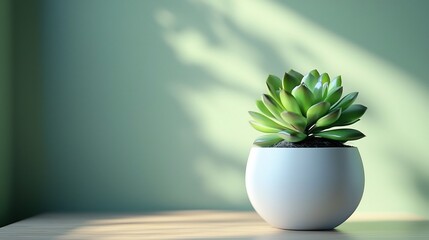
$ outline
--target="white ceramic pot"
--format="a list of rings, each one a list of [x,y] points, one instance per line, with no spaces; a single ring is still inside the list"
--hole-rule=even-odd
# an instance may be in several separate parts
[[[271,148],[253,147],[250,152],[246,170],[246,187],[249,199],[256,212],[267,222],[276,228],[295,230],[326,230],[335,228],[346,220],[356,209],[361,199],[364,188],[364,173],[362,163],[358,149],[354,147],[330,148]]]

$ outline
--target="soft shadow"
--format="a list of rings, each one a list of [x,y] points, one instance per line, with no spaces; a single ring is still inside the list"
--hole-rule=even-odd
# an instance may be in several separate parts
[[[279,239],[296,240],[333,240],[337,239],[339,240],[343,240],[354,239],[348,234],[338,230],[320,231],[300,231],[284,230],[280,231],[282,232],[277,232],[276,234],[264,236],[260,236],[252,238],[250,239],[261,240],[275,240]]]
[[[337,1],[333,0],[323,1],[293,1],[276,1],[280,6],[288,8],[305,17],[322,28],[336,35],[336,36],[363,48],[369,52],[373,53],[391,65],[395,66],[406,72],[411,77],[402,79],[410,84],[416,84],[426,89],[429,89],[429,83],[425,63],[429,62],[429,48],[426,43],[429,41],[429,32],[425,20],[427,16],[426,10],[429,6],[428,2],[424,2],[417,0],[413,0],[405,2],[398,0],[389,1],[389,7],[386,7],[385,2],[368,0],[358,1]]]
[[[396,149],[390,149],[390,155],[393,162],[401,169],[400,176],[408,181],[406,182],[411,185],[407,190],[421,197],[418,199],[424,207],[415,206],[417,211],[421,214],[427,216],[429,213],[429,209],[427,205],[429,202],[429,179],[428,170],[429,164],[427,164],[427,160],[422,156],[411,155],[404,152]]]
[[[222,108],[228,108],[228,104],[206,95],[206,90],[234,96],[238,92],[248,97],[250,91],[236,83],[220,82],[203,69],[189,68],[178,61],[171,49],[166,47],[153,15],[160,5],[166,5],[180,12],[186,17],[189,4],[184,2],[175,2],[136,1],[131,4],[124,4],[113,1],[98,3],[82,1],[59,2],[46,0],[43,4],[44,88],[45,149],[48,165],[46,169],[47,180],[43,195],[43,208],[53,211],[142,211],[180,209],[251,208],[245,196],[243,179],[245,159],[243,149],[233,155],[236,148],[229,137],[234,128],[223,128],[228,121],[238,123]],[[213,149],[210,141],[229,142],[232,155],[219,149]],[[195,114],[205,116],[211,114],[225,117],[207,121],[195,118]],[[213,127],[206,124],[213,124],[217,132],[224,134],[225,138],[213,137],[205,131],[213,131]],[[211,171],[213,179],[211,183],[204,182],[204,171]],[[200,15],[196,11],[187,17],[197,23]],[[188,86],[202,96],[188,94]],[[196,106],[183,103],[202,103],[208,106]],[[239,111],[232,102],[230,112]],[[224,84],[229,92],[224,92]],[[242,128],[247,129],[246,123]]]
[[[376,212],[403,211],[417,212],[427,206],[420,201],[424,198],[425,192],[416,192],[411,196],[400,198],[398,203],[389,200],[386,204],[385,199],[393,199],[407,191],[408,186],[404,184],[388,184],[396,175],[400,167],[391,163],[389,148],[403,149],[415,159],[424,159],[429,157],[423,140],[429,134],[426,121],[429,117],[424,103],[428,100],[424,84],[406,69],[396,65],[383,56],[368,50],[366,44],[359,45],[342,37],[341,32],[337,33],[325,28],[307,16],[277,1],[255,1],[251,2],[231,1],[203,1],[191,3],[191,7],[197,6],[204,10],[211,25],[220,25],[224,35],[234,39],[232,43],[228,41],[212,43],[206,32],[212,28],[202,28],[190,21],[183,25],[180,11],[161,9],[161,12],[177,20],[168,22],[159,21],[164,33],[165,40],[176,54],[178,59],[185,65],[189,65],[191,69],[201,69],[217,81],[245,85],[251,92],[260,92],[264,77],[258,77],[264,72],[274,73],[284,71],[286,65],[304,71],[314,68],[318,68],[331,73],[342,73],[347,88],[344,92],[357,91],[361,93],[357,102],[368,106],[369,110],[362,120],[354,126],[369,136],[353,144],[359,148],[364,162],[367,179],[366,191],[359,210]],[[184,82],[186,92],[185,96],[195,96],[192,101],[182,102],[186,109],[194,109],[205,94]],[[224,146],[217,148],[215,139],[221,139],[213,133],[206,134],[205,129],[217,126],[205,124],[199,138],[217,151],[228,149]],[[235,79],[229,80],[232,67],[224,67],[224,61],[231,65],[241,66],[236,69],[251,69],[258,78],[237,74]],[[212,118],[190,111],[190,116],[198,122],[209,122]],[[240,58],[234,55],[240,53],[240,47],[233,48],[234,44],[245,46],[251,53]],[[251,100],[240,92],[236,92],[236,99]],[[265,68],[259,62],[273,63],[273,69]],[[409,131],[408,126],[421,126],[418,131]],[[413,142],[396,141],[400,139],[419,139]],[[277,61],[281,61],[284,65],[276,70]],[[239,161],[246,158],[243,149]],[[202,105],[196,111],[203,109],[210,105]],[[206,181],[210,181],[209,174],[205,174]],[[381,197],[380,188],[386,194]],[[258,48],[252,45],[258,41]],[[397,182],[407,182],[398,178]],[[337,18],[332,15],[337,23]]]
[[[352,222],[348,222],[340,226],[338,229],[351,237],[351,239],[363,240],[364,239],[399,239],[404,240],[416,238],[426,238],[427,234],[429,234],[429,221],[399,221],[368,221]]]
[[[410,133],[403,123],[412,126],[426,126],[427,112],[423,111],[427,97],[424,88],[404,82],[410,75],[376,55],[330,32],[291,9],[274,1],[232,1],[180,2],[136,1],[126,4],[113,1],[43,1],[43,96],[46,162],[46,187],[43,192],[43,207],[48,210],[103,210],[119,211],[209,208],[250,209],[244,186],[245,163],[252,140],[259,134],[246,125],[249,118],[246,111],[254,108],[254,101],[265,87],[264,81],[268,72],[279,75],[290,66],[304,72],[316,67],[332,73],[344,73],[348,88],[362,92],[358,102],[369,106],[368,116],[374,116],[372,121],[363,120],[355,126],[369,136],[358,143],[365,163],[368,182],[361,209],[375,211],[388,211],[393,208],[385,199],[394,199],[407,187],[387,184],[393,177],[388,170],[394,168],[386,151],[380,144],[400,149],[401,145],[385,133],[394,133],[405,139],[415,136],[424,140],[427,129]],[[423,160],[427,155],[423,141],[412,147],[411,153],[422,153]],[[379,197],[380,188],[390,188],[387,196]],[[401,209],[410,210],[409,202],[402,202]],[[380,89],[384,90],[380,98]]]
[[[42,98],[41,53],[40,1],[19,1],[11,1],[12,5],[12,13],[13,19],[12,23],[13,45],[12,53],[13,55],[13,63],[12,72],[13,76],[12,93],[13,128],[12,129],[13,139],[12,156],[13,160],[12,183],[12,219],[15,221],[41,212],[41,197],[44,181],[44,170],[46,166],[43,156],[42,123]]]

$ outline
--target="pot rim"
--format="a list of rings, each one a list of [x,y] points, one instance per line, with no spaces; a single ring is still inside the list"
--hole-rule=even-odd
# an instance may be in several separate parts
[[[287,150],[294,149],[339,149],[357,149],[359,148],[355,146],[341,147],[262,147],[253,145],[251,148],[260,149],[289,149]]]

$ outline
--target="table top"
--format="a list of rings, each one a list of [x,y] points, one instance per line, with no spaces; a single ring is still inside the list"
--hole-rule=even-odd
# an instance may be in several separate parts
[[[364,239],[429,239],[429,220],[414,215],[406,214],[369,215],[359,214],[354,215],[347,221],[332,231],[292,231],[276,229],[268,225],[255,212],[219,211],[176,211],[172,212],[165,212],[134,214],[91,214],[87,213],[43,214],[11,224],[0,229],[0,239],[17,240],[23,239],[42,240],[56,239],[67,240],[72,239],[105,240],[160,239],[276,239],[308,240],[315,239],[319,240]]]

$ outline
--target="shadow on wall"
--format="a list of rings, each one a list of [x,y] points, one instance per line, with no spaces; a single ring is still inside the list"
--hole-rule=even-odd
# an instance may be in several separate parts
[[[411,191],[419,193],[419,198],[415,200],[419,203],[413,206],[415,211],[421,214],[425,214],[429,211],[426,206],[426,211],[419,208],[420,205],[427,206],[427,204],[429,201],[429,181],[428,172],[427,168],[420,163],[424,163],[428,159],[424,156],[420,156],[415,154],[409,154],[399,149],[390,150],[390,156],[394,163],[406,170],[401,174],[405,181],[404,185],[411,188]]]
[[[297,0],[290,0],[288,1],[277,1],[280,5],[284,6],[329,31],[335,32],[337,37],[344,39],[359,46],[364,46],[365,50],[390,63],[394,66],[399,66],[412,76],[411,79],[403,79],[403,81],[408,82],[408,80],[417,81],[427,89],[429,85],[427,78],[427,72],[423,64],[429,62],[429,47],[426,43],[429,37],[429,29],[425,24],[427,16],[426,10],[429,6],[429,2],[424,2],[417,0],[412,0],[405,2],[400,0],[380,1],[372,1],[364,0],[365,4],[360,1],[343,1],[329,0],[323,1],[311,0],[304,2]]]
[[[10,13],[11,5],[9,1],[0,1],[0,62],[0,227],[10,222],[11,184],[11,137],[12,133],[10,128],[12,123],[11,118],[11,87],[12,83],[11,76],[11,65],[10,60],[12,54],[10,48],[12,40],[11,33],[11,19]]]
[[[11,174],[12,178],[11,191],[11,220],[15,221],[41,212],[41,205],[40,198],[42,189],[43,173],[45,166],[42,154],[42,83],[40,69],[40,20],[39,1],[30,1],[32,2],[17,0],[19,1],[11,1],[12,5],[12,37],[13,41],[12,46],[12,94],[12,159]]]
[[[194,87],[193,82],[179,81],[177,90],[173,94],[194,122],[200,123],[196,127],[200,140],[213,148],[217,152],[225,152],[233,160],[242,161],[246,158],[248,143],[241,140],[248,139],[248,127],[244,128],[246,117],[240,113],[252,108],[248,106],[263,88],[263,80],[266,73],[280,74],[287,66],[306,71],[316,68],[333,73],[341,73],[346,81],[346,91],[356,90],[361,92],[360,101],[370,107],[365,119],[356,126],[369,136],[354,145],[360,147],[366,169],[367,183],[365,195],[359,211],[407,211],[429,215],[427,204],[428,174],[429,164],[426,160],[429,156],[425,148],[425,138],[429,133],[425,123],[429,116],[424,104],[428,99],[424,82],[381,58],[321,27],[284,5],[271,1],[254,1],[250,3],[242,1],[206,1],[189,3],[189,9],[203,13],[204,17],[193,19],[187,14],[171,7],[159,7],[155,14],[156,19],[163,31],[163,37],[182,63],[189,66],[193,70],[203,70],[214,82],[227,84],[202,88]],[[198,169],[202,182],[207,184],[208,189],[220,196],[227,196],[226,190],[231,182],[224,181],[217,171],[211,170],[220,164],[217,158],[209,155],[205,164],[212,167]],[[243,177],[243,172],[237,170],[235,179],[240,182]],[[417,131],[411,131],[409,126],[422,126]],[[391,152],[399,149],[402,153],[392,157]],[[198,157],[195,165],[200,166],[202,157]],[[407,160],[406,164],[398,164],[405,159],[404,154]],[[420,63],[420,68],[426,67]]]
[[[228,108],[236,109],[230,101],[234,102],[234,96],[238,90],[230,90],[202,69],[188,69],[179,64],[158,35],[159,27],[153,23],[153,7],[157,2],[131,1],[129,5],[114,1],[103,2],[103,8],[99,8],[100,2],[72,1],[67,2],[46,1],[43,6],[43,44],[44,108],[45,150],[48,163],[46,171],[47,180],[44,195],[44,209],[52,211],[83,210],[126,211],[206,208],[249,208],[244,191],[242,175],[245,159],[240,159],[242,152],[235,152],[233,156],[221,149],[217,149],[204,141],[219,129],[208,128],[195,116],[213,114],[213,123],[219,126],[224,122],[225,128],[221,128],[220,136],[231,136],[235,129],[227,127],[237,114],[229,115]],[[217,102],[207,96],[197,96],[209,101],[176,97],[187,92],[190,84],[195,91],[211,90],[223,96],[230,95],[228,102]],[[205,104],[210,112],[198,112],[199,108],[184,105],[182,101],[193,101]],[[236,149],[237,143],[232,141],[230,137],[222,138],[218,136],[215,141],[230,142],[230,149]],[[168,2],[173,6],[185,10],[188,5],[181,2]],[[247,118],[243,109],[243,123]],[[211,188],[224,191],[219,193]],[[250,94],[245,89],[242,94]],[[245,146],[250,146],[250,139]]]
[[[341,73],[347,82],[345,91],[357,90],[361,92],[360,101],[370,107],[366,117],[356,126],[369,136],[355,144],[362,152],[367,174],[367,187],[360,211],[400,211],[427,212],[425,196],[408,178],[414,171],[412,165],[420,169],[429,169],[424,141],[400,143],[385,133],[394,133],[402,139],[422,139],[429,134],[426,127],[410,133],[408,126],[424,126],[428,116],[424,104],[428,99],[419,81],[406,72],[314,23],[291,9],[274,1],[214,1],[188,2],[130,1],[128,5],[115,1],[47,1],[42,2],[41,20],[43,95],[43,149],[46,163],[41,162],[37,148],[38,124],[37,108],[36,95],[20,95],[32,110],[23,116],[30,129],[24,128],[20,139],[28,144],[29,151],[14,150],[18,154],[25,154],[26,162],[16,166],[20,173],[16,189],[36,191],[40,174],[44,175],[42,208],[53,211],[80,210],[116,210],[125,211],[208,208],[237,209],[250,209],[244,186],[244,168],[251,142],[258,134],[248,126],[247,110],[254,109],[254,100],[260,96],[267,73],[280,74],[290,66],[304,72],[316,68],[332,73]],[[27,67],[19,75],[21,79],[32,79],[24,76],[38,76],[37,67],[32,64],[36,56],[30,54],[29,62],[19,63]],[[393,149],[403,149],[405,144],[411,163],[404,166],[396,163],[403,157],[395,156],[396,161],[392,161],[390,153]],[[23,83],[21,91],[34,94],[39,93]],[[427,177],[420,173],[423,182],[427,182]]]

